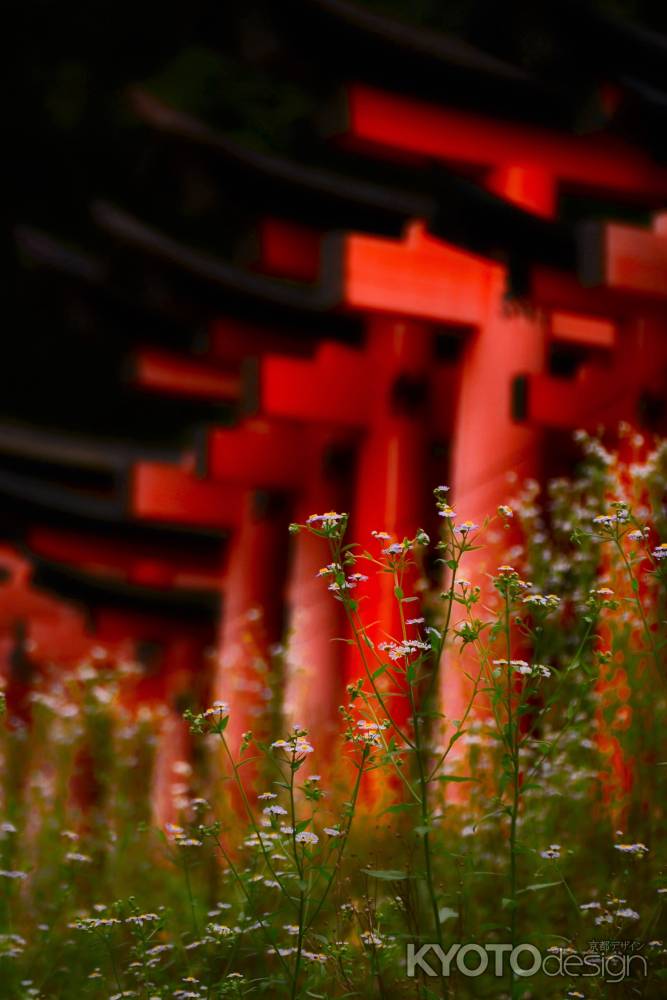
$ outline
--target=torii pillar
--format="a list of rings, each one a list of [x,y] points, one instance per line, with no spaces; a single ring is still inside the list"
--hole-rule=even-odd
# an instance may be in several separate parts
[[[516,482],[539,476],[542,435],[538,429],[516,423],[512,413],[512,392],[515,378],[520,373],[539,373],[544,371],[546,362],[546,333],[541,319],[519,312],[510,312],[506,300],[506,270],[499,265],[489,265],[489,278],[479,323],[465,344],[461,361],[459,390],[453,440],[451,473],[452,495],[459,520],[470,520],[480,525],[506,501],[511,490],[508,472]],[[546,217],[554,211],[554,182],[541,170],[517,166],[493,171],[487,185],[496,192]],[[451,653],[446,659],[441,682],[442,704],[447,720],[461,719],[471,694],[471,681],[464,675],[472,673],[474,666],[468,654]],[[461,575],[485,589],[489,585],[485,574],[494,572],[503,559],[511,538],[510,532],[501,531],[485,538],[481,549],[467,555]],[[465,752],[459,740],[452,751],[458,757]]]

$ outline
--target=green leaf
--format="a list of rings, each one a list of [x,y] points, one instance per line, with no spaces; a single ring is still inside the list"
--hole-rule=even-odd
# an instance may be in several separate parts
[[[379,814],[381,816],[387,813],[399,813],[413,809],[417,807],[418,803],[414,802],[406,802],[404,803],[399,803],[389,806]]]
[[[399,600],[403,600],[404,596],[404,592],[400,586],[395,586],[394,590],[394,594],[397,599]]]
[[[370,877],[382,880],[390,881],[403,880],[411,877],[408,873],[400,870],[375,870],[363,869],[363,872]]]
[[[528,892],[533,892],[562,885],[562,880],[559,881],[543,883],[532,884],[518,891],[517,894]]]
[[[438,776],[437,780],[443,782],[477,782],[479,779],[469,776],[447,775]]]

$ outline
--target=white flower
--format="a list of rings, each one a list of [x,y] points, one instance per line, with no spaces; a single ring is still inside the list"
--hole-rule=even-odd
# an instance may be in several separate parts
[[[338,837],[342,835],[341,831],[335,828],[331,827],[324,827],[324,833],[331,837]]]
[[[287,810],[279,805],[271,805],[263,809],[263,813],[267,815],[272,815],[276,816],[283,815],[287,815]]]
[[[649,849],[642,843],[636,843],[634,844],[615,844],[613,848],[623,853],[636,855],[640,856],[648,852]]]
[[[223,701],[213,701],[213,705],[203,712],[204,717],[208,718],[215,715],[221,717],[228,716],[230,712],[230,708],[228,703]]]
[[[478,529],[478,525],[471,521],[466,521],[457,526],[456,531],[462,535],[466,535],[471,532]],[[441,516],[449,517],[454,515],[453,511],[451,515],[445,514],[441,514]]]
[[[299,843],[315,844],[319,842],[319,839],[317,835],[311,832],[307,831],[303,831],[296,834],[295,841]]]

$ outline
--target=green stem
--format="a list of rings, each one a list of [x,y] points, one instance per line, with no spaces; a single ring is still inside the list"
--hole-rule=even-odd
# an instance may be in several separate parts
[[[298,936],[295,963],[292,981],[291,1000],[296,1000],[298,983],[301,962],[304,931],[305,901],[304,882],[304,873],[303,862],[300,856],[296,836],[297,818],[294,792],[295,758],[294,753],[292,756],[289,788],[290,808],[290,816],[292,832],[292,843],[294,859],[299,879]]]
[[[350,801],[348,822],[338,853],[335,865],[313,914],[307,921],[305,930],[307,931],[314,923],[324,904],[340,868],[354,817],[365,763],[369,753],[369,747],[363,747],[362,758],[358,768],[352,796]]]
[[[520,792],[519,782],[518,731],[518,720],[514,720],[513,703],[514,698],[513,685],[513,672],[511,661],[510,595],[507,589],[505,593],[504,628],[506,643],[507,675],[507,694],[508,740],[512,769],[512,797],[510,811],[510,898],[511,906],[510,927],[512,948],[516,947],[517,901],[516,834]],[[510,975],[512,996],[515,991],[515,975],[511,970]]]
[[[630,562],[617,535],[614,540],[631,583],[631,587],[637,608],[651,653],[656,670],[660,680],[665,684],[666,678],[662,668],[663,665],[661,661],[659,652],[655,644],[639,593],[639,583],[635,576]]]

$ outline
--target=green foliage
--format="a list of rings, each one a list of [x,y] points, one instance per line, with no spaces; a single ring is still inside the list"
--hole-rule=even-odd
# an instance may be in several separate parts
[[[238,749],[229,742],[230,707],[220,702],[184,715],[197,749],[194,769],[183,761],[177,769],[174,822],[157,831],[150,823],[151,772],[160,713],[123,714],[117,693],[131,665],[105,670],[93,664],[45,679],[33,695],[30,728],[5,715],[1,728],[2,814],[0,829],[0,973],[3,998],[332,997],[629,997],[664,996],[665,802],[665,627],[667,446],[659,442],[653,450],[626,431],[626,463],[596,440],[580,434],[584,458],[574,478],[550,483],[541,502],[538,484],[528,483],[482,527],[460,520],[440,486],[434,496],[444,529],[434,545],[424,531],[400,540],[377,531],[369,549],[346,543],[347,515],[329,511],[289,530],[317,535],[323,546],[323,584],[343,607],[362,676],[348,688],[335,767],[327,760],[322,777],[309,771],[320,735],[298,728],[265,745],[246,732]],[[610,983],[599,977],[553,976],[466,976],[453,964],[450,977],[406,976],[405,945],[437,942],[444,951],[467,942],[488,945],[531,943],[543,954],[582,955],[634,948],[648,959],[648,976]],[[377,580],[395,600],[397,635],[389,636],[365,618],[366,596]],[[463,574],[482,553],[506,551],[495,570],[468,583]],[[424,586],[426,554],[433,547],[446,573],[429,592]],[[447,695],[456,683],[460,694],[453,715]]]

